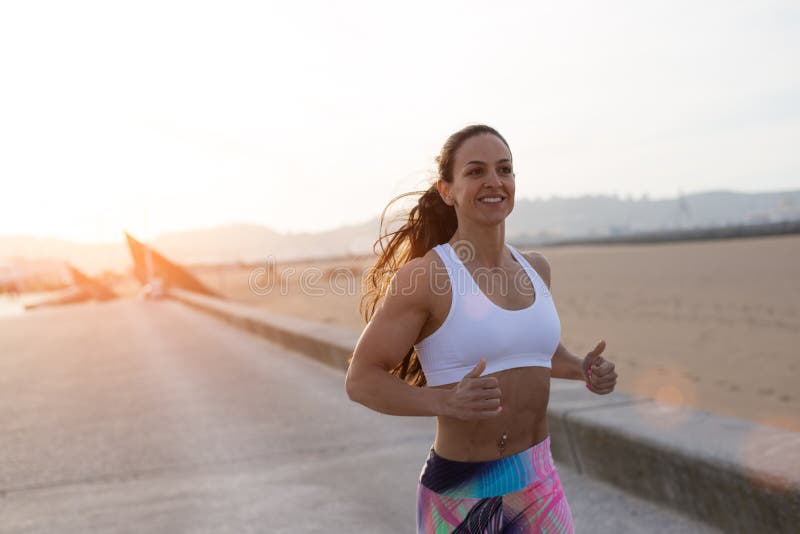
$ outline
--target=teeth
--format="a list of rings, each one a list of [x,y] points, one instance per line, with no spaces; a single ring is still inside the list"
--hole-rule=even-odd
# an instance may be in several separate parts
[[[502,197],[487,197],[479,200],[482,202],[494,203],[502,201]]]

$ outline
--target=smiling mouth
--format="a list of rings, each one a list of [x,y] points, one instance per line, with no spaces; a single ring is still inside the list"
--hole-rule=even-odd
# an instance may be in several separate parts
[[[491,205],[496,204],[501,204],[505,199],[505,197],[499,196],[487,196],[477,200],[481,203]]]

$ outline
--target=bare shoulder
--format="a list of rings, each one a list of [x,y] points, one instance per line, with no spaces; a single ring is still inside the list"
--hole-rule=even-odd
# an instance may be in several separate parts
[[[443,263],[434,250],[430,250],[424,256],[411,259],[399,268],[393,275],[387,289],[387,296],[401,297],[401,300],[414,307],[429,308],[432,285],[432,281],[436,279],[436,274],[444,269]]]
[[[527,252],[520,251],[520,252],[536,271],[545,282],[549,290],[550,287],[551,277],[550,264],[544,254],[536,251],[525,251]]]

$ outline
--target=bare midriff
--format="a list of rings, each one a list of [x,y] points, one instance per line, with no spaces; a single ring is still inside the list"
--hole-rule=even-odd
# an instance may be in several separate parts
[[[547,409],[549,399],[550,369],[545,367],[519,367],[482,375],[498,377],[503,409],[499,414],[488,418],[469,421],[443,415],[437,416],[436,434],[433,447],[436,454],[444,458],[459,461],[483,461],[492,460],[515,454],[543,441],[548,436]],[[454,388],[457,383],[429,387],[445,389]]]

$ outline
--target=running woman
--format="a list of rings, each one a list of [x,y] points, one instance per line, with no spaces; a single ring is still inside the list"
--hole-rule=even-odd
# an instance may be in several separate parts
[[[551,454],[547,417],[550,377],[584,380],[591,393],[606,394],[614,390],[617,376],[612,362],[601,356],[606,344],[602,339],[582,360],[560,344],[561,325],[550,289],[550,265],[542,253],[519,251],[505,241],[505,221],[514,206],[515,178],[509,145],[495,129],[485,125],[471,125],[449,136],[437,158],[438,176],[426,191],[407,193],[394,198],[389,204],[405,196],[422,193],[400,228],[378,239],[382,251],[370,272],[359,309],[367,322],[350,359],[345,383],[349,398],[383,414],[407,416],[437,416],[436,436],[420,472],[417,494],[416,527],[418,533],[573,533],[573,518]],[[380,218],[382,226],[388,205]]]

